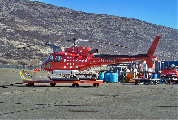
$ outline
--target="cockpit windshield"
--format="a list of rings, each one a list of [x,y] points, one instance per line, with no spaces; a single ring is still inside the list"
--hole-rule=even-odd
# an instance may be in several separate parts
[[[48,60],[50,56],[50,54],[46,59],[42,64],[43,64],[47,63]]]
[[[49,55],[45,61],[44,60],[43,64],[47,63],[51,63],[53,60],[54,58],[54,62],[61,62],[62,60],[62,55],[57,55],[56,54],[55,59],[53,55]]]
[[[53,61],[53,55],[50,55],[48,60],[48,64],[49,63]]]

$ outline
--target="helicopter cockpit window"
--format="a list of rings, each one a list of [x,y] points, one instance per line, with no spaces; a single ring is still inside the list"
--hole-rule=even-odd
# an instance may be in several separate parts
[[[53,60],[53,56],[52,54],[49,58],[48,62],[52,62]]]
[[[54,61],[57,62],[61,62],[62,60],[62,56],[60,55],[56,55]]]

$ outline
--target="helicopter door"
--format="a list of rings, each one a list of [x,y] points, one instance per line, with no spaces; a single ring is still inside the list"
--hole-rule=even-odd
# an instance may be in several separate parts
[[[61,62],[62,60],[62,55],[56,55],[54,61],[55,62]]]

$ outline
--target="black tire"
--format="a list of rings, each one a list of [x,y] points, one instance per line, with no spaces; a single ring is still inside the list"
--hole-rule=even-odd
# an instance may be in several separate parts
[[[135,80],[135,85],[139,84],[137,83],[139,82]]]
[[[93,74],[92,77],[97,77],[97,75],[95,74]]]
[[[170,80],[167,80],[167,84],[170,84],[171,83]]]
[[[55,87],[56,83],[50,83],[51,87]]]
[[[152,85],[152,81],[151,82],[150,80],[149,85]]]
[[[75,87],[75,83],[74,84],[73,82],[72,87]]]
[[[34,86],[34,83],[29,83],[25,85],[29,87]]]
[[[73,82],[72,87],[79,87],[79,84],[78,83],[74,83]]]
[[[99,83],[93,83],[93,87],[98,87],[99,85]]]

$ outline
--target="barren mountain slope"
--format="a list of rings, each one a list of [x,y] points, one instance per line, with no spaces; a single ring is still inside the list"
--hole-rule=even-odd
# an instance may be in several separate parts
[[[0,0],[0,21],[0,64],[28,64],[26,65],[35,64],[41,64],[52,51],[51,47],[43,45],[48,41],[53,43],[59,40],[63,41],[74,37],[82,39],[95,40],[106,42],[109,42],[121,45],[127,46],[129,48],[123,48],[97,43],[90,43],[82,42],[77,45],[82,46],[88,46],[93,49],[98,48],[100,53],[109,54],[141,54],[146,53],[153,41],[156,36],[162,36],[156,50],[155,54],[158,58],[158,60],[178,60],[178,45],[177,36],[178,30],[163,26],[153,24],[136,19],[132,18],[125,18],[111,15],[99,14],[87,13],[79,11],[75,11],[64,7],[59,7],[39,2],[24,0]],[[72,43],[63,42],[60,44],[70,47]]]

